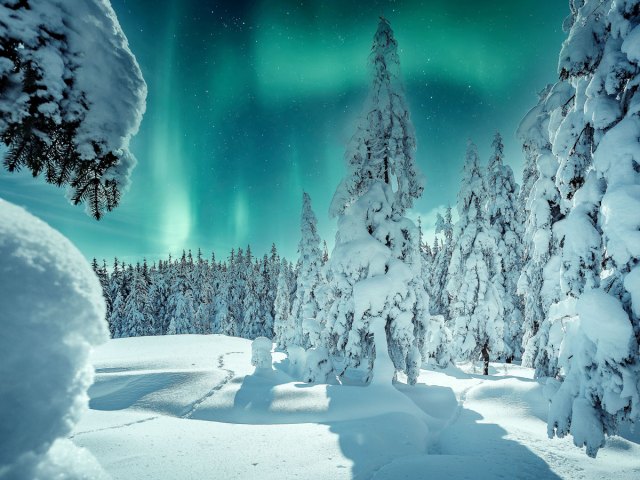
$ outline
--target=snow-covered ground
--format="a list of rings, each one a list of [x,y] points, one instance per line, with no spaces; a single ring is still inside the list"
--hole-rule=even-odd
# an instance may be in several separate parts
[[[310,385],[297,381],[293,368],[283,354],[274,353],[274,370],[256,370],[251,365],[251,343],[247,340],[216,335],[204,336],[188,335],[116,339],[93,352],[96,380],[90,391],[90,409],[70,436],[75,443],[90,450],[114,479],[248,479],[317,478],[321,479],[370,478],[378,479],[467,478],[543,479],[548,478],[595,478],[640,479],[640,435],[610,438],[596,459],[590,459],[567,439],[547,439],[545,418],[547,407],[542,385],[532,379],[532,371],[515,365],[492,364],[489,378],[473,373],[470,364],[444,370],[423,370],[417,386]]]

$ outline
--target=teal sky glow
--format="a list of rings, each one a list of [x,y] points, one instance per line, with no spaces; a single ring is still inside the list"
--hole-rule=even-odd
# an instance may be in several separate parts
[[[473,138],[486,161],[493,133],[499,129],[505,138],[507,160],[513,167],[520,183],[522,155],[514,135],[519,120],[536,101],[536,92],[556,78],[557,55],[564,36],[560,26],[568,10],[567,2],[555,0],[485,1],[297,1],[111,0],[149,85],[147,112],[131,147],[138,160],[132,183],[119,208],[98,223],[67,202],[62,192],[22,175],[0,174],[0,196],[25,207],[68,236],[87,257],[151,260],[192,247],[226,256],[232,247],[251,245],[257,255],[266,252],[273,241],[290,259],[296,258],[302,190],[310,192],[322,235],[331,246],[336,224],[326,214],[333,192],[344,172],[343,153],[367,90],[367,57],[379,14],[390,20],[399,44],[402,70],[418,141],[417,159],[427,179],[424,197],[417,204],[413,215],[422,215],[429,231],[437,209],[455,202],[467,138]]]

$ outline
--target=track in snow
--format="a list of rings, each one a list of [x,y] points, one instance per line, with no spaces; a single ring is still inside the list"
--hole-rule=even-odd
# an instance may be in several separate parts
[[[109,430],[124,428],[130,426],[147,422],[157,419],[160,416],[154,416],[123,424],[97,429],[79,432],[76,433],[68,438],[72,439],[75,437],[82,435],[104,431]]]
[[[221,382],[216,385],[208,392],[203,396],[195,401],[187,408],[186,412],[178,417],[188,419],[192,417],[192,416],[202,403],[213,396],[217,392],[221,390],[225,385],[229,383],[236,373],[232,369],[225,368],[224,357],[231,354],[240,354],[243,352],[228,352],[218,356],[218,368],[228,373],[226,375]]]

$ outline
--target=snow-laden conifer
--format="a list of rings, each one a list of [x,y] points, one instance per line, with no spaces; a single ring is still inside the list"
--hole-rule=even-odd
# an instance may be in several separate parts
[[[492,145],[493,151],[487,166],[487,216],[489,232],[495,249],[491,255],[490,271],[491,281],[502,305],[503,313],[505,350],[504,354],[507,360],[521,357],[521,333],[522,323],[521,300],[517,295],[517,284],[521,269],[521,228],[517,211],[518,186],[515,182],[512,169],[503,163],[504,149],[501,135],[496,132]]]
[[[444,316],[446,322],[449,317],[449,295],[446,287],[448,279],[448,270],[453,250],[453,230],[452,211],[450,206],[447,206],[444,217],[438,212],[436,219],[436,234],[442,234],[443,238],[439,243],[437,237],[434,241],[433,258],[430,271],[428,273],[428,292],[430,297],[431,313]]]
[[[594,456],[605,443],[605,435],[616,433],[619,423],[626,421],[637,421],[640,417],[640,358],[638,346],[640,291],[637,268],[640,251],[638,228],[640,224],[640,141],[639,98],[640,35],[638,1],[588,1],[571,2],[571,14],[565,23],[569,35],[560,52],[559,71],[561,79],[571,87],[572,97],[568,102],[563,120],[550,128],[553,151],[559,160],[556,183],[561,194],[561,208],[565,216],[556,227],[562,253],[559,271],[561,298],[551,309],[549,320],[558,335],[550,340],[557,346],[560,383],[551,384],[548,427],[550,436],[571,434],[576,445],[586,447],[587,455]]]
[[[88,211],[97,219],[118,205],[121,193],[129,185],[129,175],[136,162],[129,149],[130,138],[137,132],[145,107],[146,87],[139,67],[109,1],[103,0],[74,0],[18,1],[5,0],[0,3],[0,100],[0,139],[8,148],[3,164],[10,172],[26,168],[35,176],[42,174],[47,183],[68,187],[71,201],[75,204],[84,203]]]
[[[491,281],[491,256],[495,251],[495,243],[488,231],[488,221],[485,215],[486,187],[478,156],[477,147],[469,142],[457,205],[459,218],[454,230],[454,247],[448,272],[447,290],[450,297],[450,312],[455,355],[458,359],[476,361],[481,355],[484,362],[484,374],[488,374],[488,362],[491,357],[497,358],[504,354],[504,308],[500,295]]]
[[[152,334],[152,328],[153,320],[148,314],[145,306],[147,302],[148,286],[146,281],[141,271],[137,268],[133,274],[130,292],[125,300],[122,315],[122,325],[120,333],[120,337],[127,337],[140,336]]]
[[[388,21],[382,17],[375,35],[370,60],[373,78],[364,111],[346,154],[348,173],[337,189],[331,205],[331,214],[338,216],[338,230],[335,247],[327,265],[328,280],[331,284],[330,304],[326,305],[326,329],[322,337],[330,355],[345,356],[345,365],[357,366],[364,365],[373,375],[373,383],[388,384],[397,370],[405,371],[411,384],[416,381],[419,369],[428,309],[428,298],[422,282],[418,233],[414,224],[403,216],[405,212],[422,193],[423,185],[414,157],[415,139],[400,77],[397,45]]]
[[[518,128],[518,136],[523,143],[523,149],[527,158],[535,159],[536,179],[531,188],[526,207],[527,215],[523,233],[524,263],[518,283],[518,293],[522,296],[524,304],[524,315],[522,331],[523,341],[523,365],[535,368],[537,376],[554,376],[557,372],[557,354],[549,340],[551,325],[547,318],[550,306],[559,298],[559,243],[553,231],[553,227],[562,217],[560,206],[560,194],[554,180],[558,169],[558,162],[552,151],[550,132],[554,131],[568,110],[568,106],[572,99],[571,86],[562,81],[545,89],[540,93],[538,104],[527,113]]]
[[[300,267],[298,272],[296,292],[292,307],[292,315],[296,328],[296,339],[299,335],[299,341],[298,345],[307,348],[318,345],[320,341],[321,326],[318,320],[320,306],[316,297],[316,291],[322,280],[321,268],[322,264],[322,253],[320,249],[320,237],[317,232],[317,220],[312,208],[310,196],[304,191],[300,226],[302,231],[298,249]]]
[[[293,345],[293,335],[294,329],[291,320],[290,288],[289,284],[286,259],[283,258],[279,271],[277,292],[275,301],[274,338],[274,343],[276,343],[277,347],[284,350],[290,345]]]

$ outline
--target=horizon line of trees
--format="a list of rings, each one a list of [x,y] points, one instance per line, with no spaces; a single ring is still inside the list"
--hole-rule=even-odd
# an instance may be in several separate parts
[[[251,247],[232,249],[227,259],[221,261],[216,259],[214,251],[209,258],[205,258],[200,249],[193,255],[191,250],[183,251],[179,258],[162,259],[149,265],[145,259],[133,265],[121,261],[116,257],[110,270],[104,259],[100,265],[94,257],[92,266],[101,283],[106,304],[106,318],[112,338],[152,335],[181,334],[202,334],[217,333],[248,338],[260,336],[273,337],[274,307],[277,282],[281,272],[292,287],[288,292],[291,303],[295,295],[296,266],[278,254],[276,247],[273,243],[269,254],[258,258],[252,254]]]

